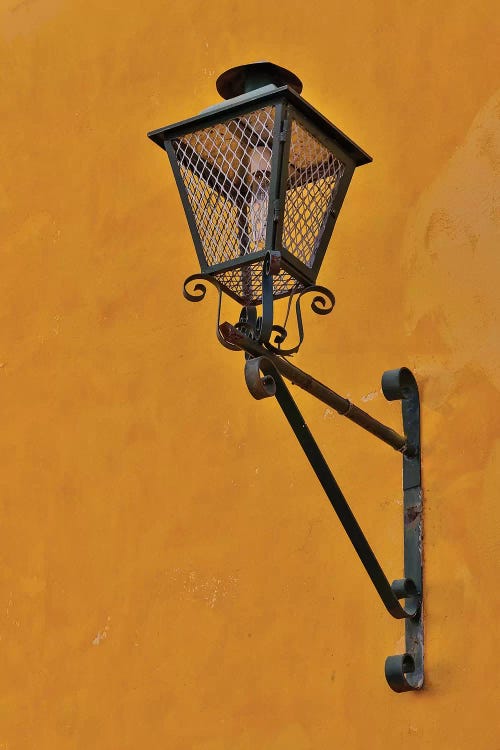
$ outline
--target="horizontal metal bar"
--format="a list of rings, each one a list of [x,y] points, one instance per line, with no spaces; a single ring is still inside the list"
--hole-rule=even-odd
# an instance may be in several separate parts
[[[407,452],[407,439],[391,428],[385,425],[305,372],[296,367],[287,360],[271,353],[261,345],[244,334],[226,321],[220,327],[221,336],[229,343],[235,345],[255,357],[264,356],[274,364],[282,376],[309,393],[344,416],[398,451],[403,453]]]

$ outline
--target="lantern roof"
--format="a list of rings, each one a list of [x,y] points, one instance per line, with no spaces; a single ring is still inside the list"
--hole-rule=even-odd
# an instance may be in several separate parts
[[[199,114],[168,126],[153,130],[148,133],[148,137],[164,150],[166,141],[189,133],[196,129],[210,126],[251,111],[255,107],[273,103],[278,100],[285,100],[311,121],[326,136],[335,141],[352,160],[355,166],[361,166],[372,161],[372,157],[368,154],[310,104],[297,92],[298,85],[294,82],[290,81],[294,85],[284,85],[278,86],[273,83],[269,83],[256,89],[238,95],[205,109]],[[221,91],[241,90],[227,83]],[[226,72],[219,80],[225,76],[237,68]]]
[[[301,80],[292,72],[269,61],[260,61],[231,68],[220,75],[216,82],[217,92],[225,99],[229,99],[262,87],[272,83],[277,87],[287,85],[293,89],[300,95],[303,87]]]

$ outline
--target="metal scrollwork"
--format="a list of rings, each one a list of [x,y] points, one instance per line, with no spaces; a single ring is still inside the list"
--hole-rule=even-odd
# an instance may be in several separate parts
[[[208,283],[215,287],[218,293],[218,305],[216,331],[216,336],[219,342],[226,348],[233,351],[239,351],[238,347],[227,342],[222,336],[220,332],[220,319],[222,300],[222,295],[223,291],[221,286],[217,280],[207,274],[192,274],[184,281],[183,288],[183,295],[189,302],[200,302],[205,298],[207,290],[205,283]],[[194,282],[204,282],[194,284],[193,291],[188,291],[188,286]]]
[[[317,315],[326,315],[332,312],[335,302],[335,298],[332,292],[325,287],[319,286],[310,286],[299,293],[295,302],[297,325],[299,336],[299,341],[295,346],[288,348],[283,348],[282,345],[285,341],[288,335],[286,327],[286,320],[284,326],[277,325],[273,325],[272,331],[276,333],[273,343],[267,342],[265,344],[266,348],[272,352],[284,356],[290,356],[298,352],[304,340],[304,329],[301,308],[301,300],[306,294],[317,293],[311,303],[311,308]]]
[[[281,356],[290,356],[298,352],[304,340],[304,328],[301,307],[301,300],[307,294],[315,293],[311,303],[311,310],[318,315],[327,315],[332,311],[335,304],[335,298],[332,292],[324,286],[310,286],[301,291],[295,299],[295,309],[299,339],[297,344],[292,347],[283,347],[288,336],[287,323],[293,299],[293,294],[290,299],[284,325],[275,324],[273,320],[273,277],[271,263],[271,256],[268,252],[263,264],[262,275],[262,315],[258,316],[256,308],[252,306],[243,307],[238,322],[235,327],[251,338],[256,340],[262,344],[270,351]],[[240,348],[228,343],[221,335],[219,329],[223,289],[217,279],[207,274],[198,273],[190,276],[185,280],[183,287],[183,295],[190,302],[200,302],[206,297],[207,283],[215,287],[219,296],[218,304],[216,334],[218,340],[225,348],[235,351]],[[194,284],[191,291],[187,289],[190,284]],[[274,333],[273,342],[269,341]]]
[[[405,437],[399,435],[296,368],[284,358],[297,352],[305,338],[300,301],[306,294],[315,293],[310,307],[316,314],[325,315],[331,312],[335,303],[334,295],[326,287],[314,286],[306,288],[294,299],[299,340],[294,347],[283,348],[288,334],[286,327],[293,300],[291,296],[283,325],[273,324],[273,291],[271,257],[268,253],[263,265],[262,316],[258,317],[256,306],[243,306],[237,326],[220,323],[221,305],[223,288],[217,279],[205,274],[193,274],[184,281],[184,298],[197,303],[205,298],[208,283],[216,288],[219,295],[216,332],[217,338],[224,347],[234,351],[243,350],[246,356],[245,377],[249,391],[255,399],[275,397],[383,603],[392,618],[405,620],[405,653],[390,656],[386,659],[385,674],[390,688],[397,693],[421,689],[424,679],[422,545],[422,499],[420,453],[420,406],[417,382],[408,368],[387,371],[382,378],[382,390],[388,401],[401,400]],[[283,380],[282,374],[328,404],[333,403],[311,389],[312,382],[330,393],[330,398],[335,397],[335,409],[400,451],[403,447],[404,577],[390,584],[300,412]],[[294,372],[307,380],[307,386],[297,379]],[[273,344],[268,340],[274,334]]]
[[[403,487],[404,533],[404,565],[406,580],[393,582],[392,586],[398,598],[406,598],[407,605],[418,596],[419,606],[413,617],[406,620],[405,625],[406,653],[390,656],[386,659],[385,670],[386,679],[394,692],[404,692],[421,689],[424,679],[424,646],[423,609],[422,605],[423,597],[422,547],[423,529],[422,523],[423,503],[421,480],[420,437],[420,402],[417,382],[412,372],[405,367],[383,373],[382,388],[385,398],[390,401],[401,400],[403,422],[408,447],[403,456]],[[413,589],[407,585],[410,579],[413,583]]]
[[[235,327],[250,338],[255,340],[255,334],[257,322],[257,312],[255,306],[244,306],[241,311],[239,320]]]

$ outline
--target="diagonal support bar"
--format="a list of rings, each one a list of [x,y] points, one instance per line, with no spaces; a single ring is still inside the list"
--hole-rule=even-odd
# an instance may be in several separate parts
[[[268,355],[247,360],[245,368],[245,379],[251,394],[257,399],[275,396],[347,534],[388,612],[395,618],[406,620],[407,653],[400,656],[387,657],[386,666],[386,677],[391,688],[397,692],[403,692],[421,687],[423,680],[423,644],[421,614],[421,594],[422,590],[421,553],[415,554],[414,530],[407,528],[406,519],[409,512],[405,506],[405,578],[390,584],[302,416],[276,366]],[[412,386],[415,382],[411,372],[403,368],[385,374],[383,382],[384,395],[391,400],[399,398],[407,399],[405,424],[411,420],[416,427],[419,415],[415,411],[415,400]],[[414,498],[415,482],[420,483],[420,458],[403,456],[408,463],[406,468],[407,484],[413,484],[405,488],[405,502],[409,491],[408,502]],[[404,608],[398,601],[404,597],[407,603]],[[415,447],[418,452],[418,435]],[[416,400],[418,405],[418,390],[416,390]],[[415,469],[418,463],[418,477]],[[414,577],[407,575],[411,571]]]

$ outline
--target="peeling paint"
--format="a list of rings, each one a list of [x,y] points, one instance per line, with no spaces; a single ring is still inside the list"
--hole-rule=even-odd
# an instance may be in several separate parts
[[[224,600],[234,598],[237,592],[239,581],[239,577],[232,575],[208,575],[196,570],[185,570],[177,568],[172,571],[167,571],[166,576],[175,586],[181,598],[197,601],[201,601],[213,609],[216,605],[221,604]]]
[[[367,402],[371,401],[378,397],[381,391],[372,391],[367,394],[363,396],[361,396],[361,401],[366,403]]]
[[[107,639],[109,634],[110,622],[111,618],[108,616],[106,624],[102,630],[98,631],[96,635],[92,641],[92,645],[97,646],[99,645]]]

